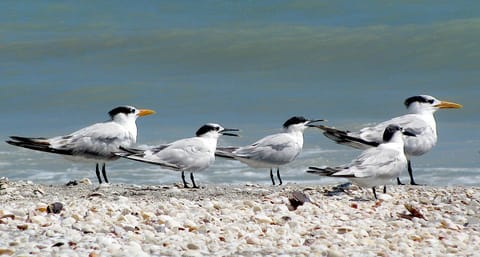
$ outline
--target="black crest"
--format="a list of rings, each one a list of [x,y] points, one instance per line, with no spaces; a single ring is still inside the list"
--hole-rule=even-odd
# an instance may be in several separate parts
[[[291,125],[295,124],[299,124],[307,122],[308,120],[302,116],[294,116],[286,121],[283,125],[284,128],[286,128],[290,126]]]
[[[196,135],[196,136],[200,136],[205,134],[211,131],[218,131],[220,129],[219,127],[208,124],[206,124],[204,125],[197,130]]]
[[[108,113],[112,119],[115,115],[116,115],[120,113],[128,114],[130,113],[134,113],[135,111],[135,109],[131,107],[127,106],[121,106],[113,109]]]
[[[434,101],[433,99],[429,99],[423,96],[414,96],[407,98],[404,102],[405,106],[408,107],[413,103],[415,102],[424,103],[428,103],[432,104]]]
[[[400,126],[394,124],[390,124],[385,130],[383,136],[383,142],[389,142],[393,136],[397,131],[401,131],[402,130]]]

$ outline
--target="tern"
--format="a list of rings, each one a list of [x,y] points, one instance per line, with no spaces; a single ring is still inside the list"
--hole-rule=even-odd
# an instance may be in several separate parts
[[[455,109],[462,108],[462,105],[455,103],[446,101],[442,101],[428,95],[420,95],[407,98],[404,103],[409,113],[383,122],[371,127],[366,127],[357,132],[353,132],[342,130],[320,125],[315,127],[324,130],[323,134],[327,137],[340,144],[347,145],[359,149],[366,149],[370,147],[375,147],[382,143],[382,133],[389,124],[397,124],[405,129],[414,133],[417,137],[406,137],[404,146],[408,164],[408,170],[411,185],[418,185],[414,180],[412,167],[410,158],[413,156],[420,156],[431,150],[437,142],[437,132],[434,114],[439,109],[453,108]],[[397,178],[397,183],[402,184],[399,178]]]
[[[217,145],[218,138],[222,135],[231,136],[237,136],[239,135],[227,132],[240,131],[237,129],[229,129],[213,123],[207,123],[198,129],[196,133],[196,137],[181,139],[168,144],[162,145],[145,150],[136,149],[125,147],[120,148],[125,152],[115,153],[120,157],[156,165],[169,169],[182,172],[182,180],[185,188],[190,188],[185,180],[185,171],[189,171],[191,180],[194,188],[198,188],[194,179],[193,172],[203,171],[213,164],[215,159],[215,152]]]
[[[307,172],[322,176],[339,177],[347,178],[361,187],[368,187],[372,189],[375,199],[378,199],[374,187],[387,184],[392,179],[399,176],[402,171],[407,168],[407,158],[404,151],[404,140],[402,134],[411,137],[415,137],[415,134],[395,124],[391,124],[385,128],[382,139],[384,141],[376,147],[365,150],[355,159],[348,164],[336,167],[309,167]],[[386,187],[384,187],[384,194],[386,191]]]
[[[277,175],[279,182],[279,186],[283,183],[280,175],[280,171],[279,167],[294,161],[301,152],[303,147],[303,133],[306,128],[314,126],[311,123],[322,121],[325,120],[308,120],[305,118],[300,116],[296,116],[289,119],[283,124],[284,132],[267,136],[250,145],[242,147],[221,147],[217,148],[216,155],[223,158],[234,159],[246,164],[251,167],[256,168],[270,168],[270,177],[274,186],[275,182],[272,168],[277,168]]]
[[[112,152],[117,152],[121,146],[128,147],[136,142],[137,132],[137,127],[135,122],[138,117],[149,115],[155,113],[153,110],[145,109],[140,109],[130,106],[121,106],[113,109],[109,112],[110,120],[100,123],[94,124],[64,136],[58,136],[50,138],[11,136],[7,143],[13,145],[39,151],[64,155],[63,156],[71,161],[96,162],[96,174],[100,184],[103,182],[100,176],[99,163],[103,163],[102,168],[102,172],[105,183],[109,183],[108,182],[105,166],[107,161],[112,161],[120,158]]]

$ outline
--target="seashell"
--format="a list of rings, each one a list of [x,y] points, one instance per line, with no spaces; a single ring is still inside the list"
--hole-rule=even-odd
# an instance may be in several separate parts
[[[13,255],[14,253],[14,251],[9,249],[0,249],[0,255]]]
[[[99,257],[100,256],[97,252],[93,251],[89,253],[88,257]]]
[[[152,218],[156,216],[155,215],[153,212],[148,212],[142,211],[141,214],[142,219],[148,221]]]
[[[59,247],[64,245],[66,243],[60,242],[58,242],[54,244],[50,247]]]
[[[0,217],[0,221],[6,219],[11,218],[9,219],[15,220],[15,215],[13,214],[4,214]]]
[[[76,213],[74,213],[70,216],[77,221],[83,220],[83,218],[80,214]]]
[[[99,192],[94,192],[92,193],[87,196],[88,198],[99,197],[103,198],[104,196],[105,195]]]
[[[63,204],[59,202],[54,202],[56,203],[49,204],[47,207],[47,213],[51,213],[58,214],[63,210]]]
[[[252,245],[256,245],[260,243],[260,240],[259,239],[255,237],[249,237],[251,236],[247,237],[245,241],[247,242],[245,243]]]
[[[159,232],[160,233],[165,233],[166,231],[166,229],[165,224],[161,224],[157,226],[155,226],[155,231]]]
[[[197,250],[201,248],[197,245],[193,243],[188,243],[187,245],[187,249],[193,250]]]
[[[30,218],[31,222],[37,224],[42,225],[40,226],[45,226],[48,222],[47,218],[43,216],[37,216],[39,215],[35,216],[34,216]]]
[[[331,249],[330,248],[327,252],[326,256],[329,257],[342,257],[345,255],[340,252],[336,250]]]
[[[199,251],[195,250],[189,250],[185,251],[182,255],[182,256],[189,257],[199,257],[203,256]]]
[[[129,225],[126,225],[122,226],[123,229],[128,232],[134,232],[136,229],[136,227]]]
[[[455,224],[449,219],[444,219],[440,221],[440,227],[442,228],[454,230],[459,230],[462,228],[459,225]]]
[[[92,185],[92,183],[90,179],[88,178],[81,178],[83,179],[79,180],[79,184],[88,185]]]
[[[250,207],[252,207],[256,205],[253,201],[249,200],[245,200],[244,202],[243,200],[243,205]]]
[[[21,225],[17,225],[17,228],[20,230],[24,230],[28,229],[28,224],[23,224]]]
[[[259,214],[254,217],[254,218],[257,223],[264,223],[271,224],[273,222],[271,218],[267,217],[268,216],[261,214]]]
[[[259,205],[255,205],[253,208],[253,211],[256,213],[262,211],[262,209]]]
[[[349,227],[341,227],[343,228],[338,228],[337,231],[338,234],[345,234],[352,231],[353,229]]]
[[[37,210],[41,212],[47,212],[48,204],[44,203],[39,203],[36,208],[36,210]]]
[[[33,189],[33,193],[38,197],[42,196],[46,193],[41,189],[39,188],[34,190]]]
[[[94,227],[91,225],[87,224],[83,226],[81,230],[84,234],[88,234],[95,233]]]

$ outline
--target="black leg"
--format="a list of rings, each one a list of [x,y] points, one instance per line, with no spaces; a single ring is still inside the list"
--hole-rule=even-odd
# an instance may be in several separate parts
[[[271,168],[270,170],[270,175],[272,183],[272,185],[275,185],[275,182],[273,172]]]
[[[196,184],[195,182],[193,173],[191,171],[190,176],[193,186],[193,188],[199,188]]]
[[[372,187],[372,189],[375,199],[378,200],[376,193],[375,187]]]
[[[282,185],[283,182],[280,175],[280,171],[278,167],[277,170],[277,176],[279,181],[279,185]]]
[[[106,165],[107,164],[103,163],[102,168],[102,172],[104,179],[105,183],[109,183],[108,178],[107,180],[106,169]]]
[[[386,185],[384,185],[383,191],[384,195],[387,191],[386,188]]]
[[[401,182],[399,177],[397,177],[397,184],[399,185],[403,185],[405,184]]]
[[[102,181],[100,175],[99,165],[97,162],[96,167],[96,174],[100,185],[101,183],[102,185]]]
[[[408,171],[410,178],[410,184],[413,185],[420,185],[418,184],[414,181],[413,172],[411,164],[411,162],[412,161],[408,160]]]
[[[184,184],[184,188],[189,188],[189,187],[186,181],[185,182],[185,178],[184,171],[182,171],[182,175],[180,176],[182,176],[182,180]]]

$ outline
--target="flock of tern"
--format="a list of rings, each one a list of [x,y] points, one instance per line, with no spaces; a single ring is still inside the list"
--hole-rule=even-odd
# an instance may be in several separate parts
[[[395,178],[401,183],[398,178],[403,170],[408,170],[411,185],[416,185],[413,175],[411,157],[420,156],[431,150],[437,141],[437,132],[434,114],[437,110],[447,108],[462,108],[460,104],[439,100],[429,95],[420,95],[407,98],[404,103],[409,113],[354,132],[328,127],[317,123],[325,120],[314,119],[310,120],[300,116],[291,117],[283,125],[284,132],[267,136],[249,145],[240,147],[216,147],[219,136],[237,136],[238,129],[225,128],[218,124],[208,123],[198,129],[195,137],[182,139],[166,144],[139,150],[133,147],[136,142],[137,133],[136,118],[156,113],[151,110],[125,106],[117,107],[109,112],[111,120],[94,124],[67,135],[48,138],[11,136],[7,143],[12,145],[45,152],[60,154],[71,160],[92,162],[96,164],[96,173],[99,183],[108,182],[105,166],[106,162],[122,158],[157,165],[169,169],[181,172],[184,188],[190,187],[185,178],[185,172],[190,172],[190,179],[193,187],[197,188],[194,178],[193,172],[203,171],[213,164],[216,156],[239,161],[253,168],[261,168],[270,169],[271,184],[275,185],[274,172],[275,168],[279,186],[283,183],[280,174],[280,167],[295,160],[303,149],[303,131],[310,127],[321,129],[326,137],[337,143],[364,150],[358,157],[349,163],[335,167],[309,167],[306,172],[323,176],[349,178],[354,184],[372,189],[375,198],[377,198],[375,187],[385,185]],[[100,163],[103,179],[100,173]]]

